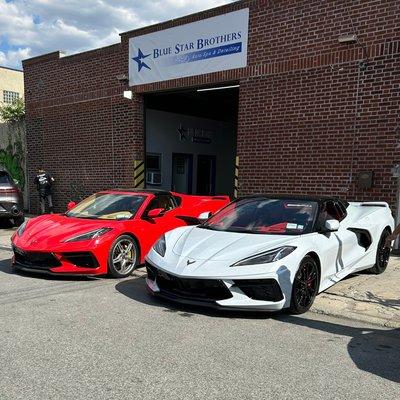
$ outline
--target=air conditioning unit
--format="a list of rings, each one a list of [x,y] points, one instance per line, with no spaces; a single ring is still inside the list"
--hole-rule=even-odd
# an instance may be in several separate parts
[[[148,171],[146,174],[146,183],[152,185],[161,185],[162,181],[161,176],[161,172],[155,171]]]

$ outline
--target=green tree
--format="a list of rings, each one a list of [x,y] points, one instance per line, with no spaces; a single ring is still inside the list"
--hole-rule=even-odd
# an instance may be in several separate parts
[[[3,122],[10,123],[19,122],[23,120],[25,115],[25,108],[23,99],[17,99],[12,102],[13,103],[8,104],[4,104],[4,105],[0,107],[0,117],[5,121]]]

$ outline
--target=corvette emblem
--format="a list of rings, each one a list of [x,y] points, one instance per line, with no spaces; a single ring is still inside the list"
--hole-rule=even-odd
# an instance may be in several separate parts
[[[191,265],[192,264],[196,262],[194,260],[192,261],[188,259],[187,262],[187,266]]]

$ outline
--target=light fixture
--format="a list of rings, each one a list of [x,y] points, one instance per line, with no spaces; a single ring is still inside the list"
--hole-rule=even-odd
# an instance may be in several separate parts
[[[133,95],[132,91],[128,90],[129,91],[124,91],[123,93],[123,97],[128,99],[132,100],[133,96]]]
[[[128,75],[122,74],[118,75],[117,74],[116,78],[119,82],[124,83],[128,82],[129,78],[126,76]]]
[[[353,43],[357,42],[358,39],[356,35],[354,34],[352,35],[343,35],[338,38],[339,43]]]
[[[208,91],[217,90],[221,90],[235,88],[239,87],[239,85],[232,85],[230,86],[216,87],[200,89],[197,89],[197,92]]]

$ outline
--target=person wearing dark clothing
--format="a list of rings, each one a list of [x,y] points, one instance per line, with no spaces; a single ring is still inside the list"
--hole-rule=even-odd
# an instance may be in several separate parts
[[[397,226],[396,226],[392,234],[391,234],[386,238],[385,245],[387,248],[391,248],[392,244],[392,242],[396,240],[398,235],[400,234],[400,224]]]
[[[51,190],[54,179],[49,173],[42,169],[39,169],[36,177],[35,178],[34,183],[36,184],[40,199],[41,214],[45,214],[46,210],[45,202],[47,201],[50,213],[52,213],[53,208],[52,195]]]

